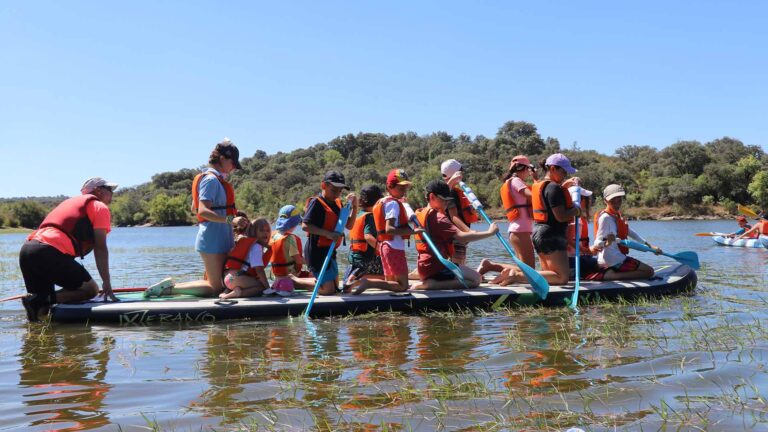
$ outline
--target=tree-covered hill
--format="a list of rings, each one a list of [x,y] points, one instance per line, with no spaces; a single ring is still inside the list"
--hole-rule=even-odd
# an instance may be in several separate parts
[[[392,135],[376,133],[347,134],[308,148],[268,155],[260,150],[241,160],[243,170],[236,172],[231,179],[236,190],[238,206],[251,217],[264,216],[273,220],[282,204],[302,205],[306,199],[317,192],[324,173],[330,169],[341,170],[355,191],[368,183],[383,185],[388,170],[395,167],[405,169],[415,183],[408,199],[417,205],[424,204],[422,189],[427,182],[440,177],[439,166],[444,159],[455,158],[465,166],[465,178],[488,208],[498,208],[500,204],[499,189],[510,159],[517,154],[524,154],[537,161],[554,152],[562,151],[571,159],[586,187],[598,192],[609,183],[622,183],[627,189],[630,206],[654,207],[669,206],[674,213],[706,212],[716,204],[732,212],[738,203],[751,204],[758,208],[768,207],[768,158],[760,146],[746,145],[737,139],[725,137],[709,142],[680,141],[660,150],[647,146],[627,145],[618,148],[613,156],[575,147],[564,149],[555,137],[542,138],[534,124],[520,121],[510,121],[500,127],[495,137],[459,135],[455,136],[443,132],[421,135],[409,132]],[[115,225],[154,223],[164,225],[189,224],[193,219],[189,211],[191,182],[198,169],[184,169],[154,175],[150,182],[135,187],[118,189],[111,207]],[[0,224],[33,226],[36,218],[43,219],[46,205],[40,203],[34,204],[33,217],[25,214],[28,200],[0,203]],[[237,143],[243,155],[248,154],[248,144]],[[208,155],[201,155],[202,162]]]

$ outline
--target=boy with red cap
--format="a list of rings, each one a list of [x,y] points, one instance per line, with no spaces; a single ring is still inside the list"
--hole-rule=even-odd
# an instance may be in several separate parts
[[[377,233],[378,244],[377,248],[382,262],[385,280],[369,280],[365,279],[360,282],[354,294],[359,294],[370,288],[375,288],[398,292],[406,291],[409,287],[408,276],[408,266],[405,253],[405,239],[420,231],[412,229],[408,223],[408,216],[403,203],[411,186],[407,173],[401,169],[392,169],[387,176],[386,183],[388,195],[377,202],[373,207],[372,211]]]
[[[748,224],[746,217],[742,216],[738,216],[737,221],[739,228],[738,230],[726,236],[731,238],[743,235],[743,234],[752,229],[752,226]],[[757,232],[750,234],[747,238],[758,238]]]

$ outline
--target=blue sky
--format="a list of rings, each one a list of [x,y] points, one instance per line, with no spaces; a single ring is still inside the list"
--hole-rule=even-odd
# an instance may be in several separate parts
[[[524,120],[536,123],[542,136],[556,136],[564,147],[577,141],[580,147],[612,155],[617,147],[630,144],[663,147],[683,138],[706,141],[727,135],[768,148],[768,39],[766,2],[575,2],[571,1],[379,2],[215,2],[209,1],[115,2],[5,1],[0,4],[0,144],[5,161],[1,197],[77,194],[84,179],[99,175],[129,187],[145,182],[155,173],[202,166],[215,142],[229,136],[247,157],[259,149],[271,153],[310,146],[346,133],[414,131],[421,134],[437,131],[492,136],[506,120]]]

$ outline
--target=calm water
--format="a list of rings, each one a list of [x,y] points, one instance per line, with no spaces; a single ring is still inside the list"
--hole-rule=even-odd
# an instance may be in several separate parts
[[[0,303],[0,430],[182,430],[338,430],[361,431],[410,430],[564,430],[574,425],[589,430],[768,430],[768,320],[768,250],[718,247],[708,238],[691,236],[698,231],[730,231],[736,224],[725,221],[689,222],[635,222],[632,227],[668,251],[696,250],[703,264],[696,294],[646,302],[587,306],[576,316],[566,308],[509,310],[483,314],[383,315],[313,321],[309,326],[300,320],[234,322],[203,325],[120,327],[77,325],[27,325],[19,301]],[[200,260],[192,249],[195,228],[116,228],[109,237],[114,287],[142,286],[170,274],[182,280],[201,274]],[[0,298],[24,292],[16,257],[24,235],[4,235],[0,237]],[[470,264],[477,264],[482,256],[501,258],[504,252],[494,239],[470,245]],[[669,261],[647,254],[635,255],[657,266]],[[85,264],[97,276],[92,257]]]

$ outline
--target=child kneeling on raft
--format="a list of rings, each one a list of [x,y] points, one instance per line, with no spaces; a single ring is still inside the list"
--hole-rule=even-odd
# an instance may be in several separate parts
[[[488,230],[480,232],[474,231],[463,232],[456,227],[446,214],[448,203],[452,200],[450,187],[444,181],[431,181],[425,188],[428,206],[416,211],[416,217],[424,228],[424,232],[429,236],[442,256],[449,260],[452,253],[454,241],[458,240],[465,243],[481,240],[495,235],[498,231],[498,227],[494,222],[489,226]],[[456,279],[456,275],[443,265],[420,234],[416,234],[416,247],[418,254],[417,270],[422,283],[412,288],[426,290],[455,289],[465,288],[463,284]],[[464,265],[458,266],[462,272],[466,285],[471,288],[479,286],[482,277],[478,272]]]
[[[294,292],[296,286],[310,289],[314,287],[315,279],[298,277],[304,264],[301,240],[293,232],[300,222],[302,217],[298,209],[292,205],[285,205],[279,211],[278,218],[275,225],[275,230],[270,240],[272,274],[276,277],[273,285],[264,291],[264,295],[276,294],[282,296],[291,296]]]
[[[342,287],[343,292],[351,292],[353,285],[357,285],[362,279],[384,279],[384,272],[382,260],[377,249],[378,236],[375,222],[374,207],[383,196],[382,190],[379,186],[371,184],[366,186],[361,189],[359,201],[361,209],[350,232],[350,250],[348,258],[350,264],[344,274]]]
[[[595,214],[594,221],[595,240],[594,247],[604,247],[598,254],[598,264],[601,268],[596,272],[586,275],[585,279],[598,281],[604,280],[650,279],[654,274],[653,268],[632,257],[627,256],[629,249],[619,244],[617,240],[631,238],[655,250],[656,255],[663,253],[661,249],[652,245],[631,229],[620,211],[625,193],[624,188],[617,184],[610,184],[603,191],[603,197],[607,207],[603,210]]]
[[[265,254],[265,249],[268,245],[271,232],[270,224],[266,219],[260,218],[249,223],[244,233],[237,235],[235,246],[228,255],[225,264],[224,283],[225,291],[218,296],[223,299],[243,297],[251,297],[259,295],[270,285],[264,269],[269,259],[269,254]],[[238,220],[237,226],[243,226]]]

